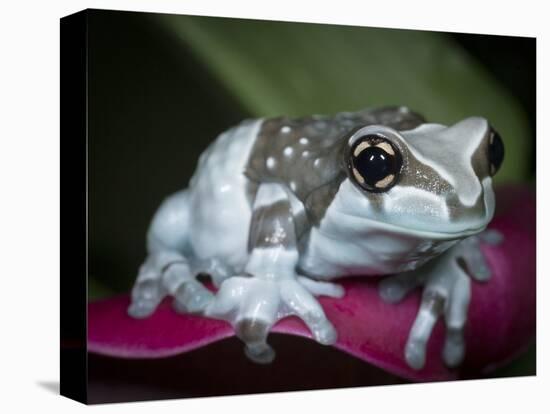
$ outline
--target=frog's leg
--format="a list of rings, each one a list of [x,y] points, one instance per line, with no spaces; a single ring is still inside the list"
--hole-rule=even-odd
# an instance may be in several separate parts
[[[179,311],[196,312],[201,311],[213,296],[195,277],[190,268],[190,255],[188,247],[188,235],[187,231],[189,211],[188,192],[183,190],[167,198],[155,214],[147,235],[147,244],[148,256],[139,270],[136,282],[132,290],[132,302],[128,309],[128,314],[136,318],[143,318],[152,314],[158,305],[166,295],[174,296],[173,306]]]
[[[470,301],[471,278],[481,282],[487,281],[491,277],[490,269],[485,260],[479,246],[480,241],[487,243],[495,244],[500,242],[501,236],[493,230],[489,230],[478,236],[472,236],[460,242],[438,257],[416,270],[388,277],[382,280],[379,287],[380,294],[384,300],[394,303],[399,301],[417,286],[424,286],[420,308],[409,335],[405,350],[405,357],[409,365],[415,369],[420,369],[425,365],[426,351],[426,346],[434,326],[439,317],[443,316],[446,324],[446,337],[443,353],[443,360],[450,367],[458,366],[463,360],[465,351],[464,336],[464,330],[467,320],[467,314]]]
[[[320,294],[341,297],[344,291],[341,287],[327,283],[315,282],[297,275],[296,268],[299,256],[297,248],[295,226],[291,204],[285,189],[281,184],[273,183],[261,184],[254,201],[251,225],[249,231],[249,256],[243,274],[230,277],[223,281],[215,298],[206,308],[205,315],[228,321],[233,325],[238,336],[245,344],[245,352],[252,360],[262,363],[272,362],[275,354],[266,341],[270,328],[280,319],[289,315],[296,315],[304,321],[317,341],[324,344],[333,344],[336,339],[336,331],[327,318],[319,302],[315,299],[314,294]]]

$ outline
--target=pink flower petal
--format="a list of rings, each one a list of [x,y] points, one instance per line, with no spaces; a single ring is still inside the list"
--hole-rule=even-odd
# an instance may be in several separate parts
[[[341,350],[404,378],[421,381],[442,380],[479,376],[514,357],[535,338],[535,241],[536,237],[534,192],[525,187],[510,186],[497,191],[498,212],[490,227],[504,234],[504,242],[497,246],[483,246],[484,253],[492,269],[493,276],[487,284],[474,283],[466,333],[466,359],[459,369],[451,370],[445,367],[441,358],[444,336],[444,326],[441,321],[436,325],[428,346],[428,355],[425,367],[419,371],[412,370],[404,361],[404,348],[409,331],[417,312],[420,298],[420,289],[398,304],[386,304],[380,298],[377,291],[377,280],[362,278],[347,279],[343,283],[347,293],[343,299],[320,298],[321,302],[330,320],[334,323],[339,335],[338,341],[334,346]],[[134,358],[157,358],[186,352],[233,335],[232,327],[225,322],[189,315],[176,314],[171,308],[169,300],[165,300],[151,317],[141,320],[132,319],[125,313],[130,301],[127,294],[88,304],[88,351],[111,356]],[[273,328],[274,332],[311,337],[305,325],[297,318],[291,317],[281,321]]]

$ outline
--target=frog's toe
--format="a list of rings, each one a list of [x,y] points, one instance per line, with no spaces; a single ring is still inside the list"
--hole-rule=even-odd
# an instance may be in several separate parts
[[[448,367],[453,368],[459,366],[462,362],[464,358],[465,353],[465,349],[463,333],[462,329],[447,329],[447,331],[443,353],[443,359],[445,363]]]
[[[409,366],[415,370],[419,370],[423,368],[425,364],[426,354],[426,344],[421,342],[415,341],[408,341],[405,350],[405,358]]]
[[[193,279],[192,279],[182,284],[175,292],[173,304],[173,309],[180,313],[200,313],[204,311],[208,304],[212,302],[214,295],[199,282]]]
[[[318,342],[324,345],[331,345],[336,343],[338,337],[337,332],[333,325],[326,319],[318,323],[309,323],[308,326],[317,342]]]
[[[457,263],[463,271],[477,281],[484,282],[490,279],[491,275],[491,270],[480,247],[480,242],[492,245],[500,244],[503,240],[502,236],[498,231],[492,230],[488,230],[477,236],[471,237],[462,241],[458,246],[457,250],[456,259]]]
[[[488,229],[483,232],[479,236],[482,241],[487,244],[495,246],[500,244],[504,241],[504,237],[502,233],[500,231],[493,229]]]
[[[245,355],[252,361],[259,364],[270,364],[275,358],[276,354],[272,347],[266,343],[265,344],[253,345],[245,345]]]
[[[330,345],[335,343],[337,339],[337,333],[333,325],[327,318],[319,302],[298,282],[294,280],[287,280],[281,286],[281,296],[283,301],[291,314],[294,314],[301,318],[308,327],[316,341],[325,345]]]
[[[162,281],[164,287],[173,298],[172,306],[174,310],[180,313],[199,313],[203,311],[208,304],[212,301],[213,295],[204,285],[196,280],[196,276],[192,273],[187,261],[182,259],[180,261],[171,263],[163,272]]]
[[[443,311],[445,303],[445,298],[441,293],[435,290],[425,290],[423,294],[422,300],[419,311],[411,329],[407,342],[405,350],[405,358],[408,364],[414,369],[420,369],[424,367],[426,356],[426,347],[434,326],[437,320]]]
[[[155,310],[157,305],[149,301],[143,300],[139,300],[137,301],[133,301],[127,309],[128,315],[134,318],[138,319],[142,319],[147,317],[151,315]]]
[[[382,299],[389,303],[395,303],[399,302],[410,292],[420,284],[419,275],[412,272],[407,272],[391,276],[389,276],[381,280],[378,287],[379,293]]]
[[[138,282],[134,287],[132,291],[132,301],[127,310],[129,316],[139,319],[145,318],[151,315],[155,310],[166,294],[160,285],[157,280],[150,279]]]
[[[246,318],[241,320],[236,324],[235,329],[237,335],[245,344],[245,353],[248,358],[257,363],[266,364],[271,363],[275,357],[275,352],[270,345],[266,341],[271,325],[269,322],[251,318]]]
[[[222,286],[220,300],[227,302],[234,302],[233,306],[224,305],[226,309],[232,309],[224,318],[234,325],[236,335],[245,343],[245,355],[254,362],[264,364],[271,363],[275,357],[275,352],[267,342],[270,329],[277,320],[280,306],[279,296],[276,287],[273,283],[255,279],[241,278],[234,278],[233,283],[224,282]]]
[[[336,298],[342,298],[345,294],[344,288],[340,285],[334,283],[314,280],[307,277],[299,276],[298,275],[297,279],[300,284],[304,287],[311,293],[316,296],[326,296]]]
[[[465,275],[460,275],[455,282],[452,288],[445,311],[446,337],[443,352],[443,361],[450,367],[455,367],[461,364],[464,358],[465,353],[464,328],[466,324],[468,311],[471,295],[471,280]]]
[[[474,279],[481,282],[489,280],[491,276],[491,272],[489,267],[480,251],[473,251],[464,254],[457,258],[457,263],[463,271]]]

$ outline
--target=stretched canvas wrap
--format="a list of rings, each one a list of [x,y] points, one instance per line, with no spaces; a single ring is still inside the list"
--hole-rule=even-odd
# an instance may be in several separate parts
[[[102,403],[535,375],[536,211],[535,176],[535,39],[499,36],[98,10],[86,10],[61,19],[61,146],[62,156],[61,394],[85,403]]]

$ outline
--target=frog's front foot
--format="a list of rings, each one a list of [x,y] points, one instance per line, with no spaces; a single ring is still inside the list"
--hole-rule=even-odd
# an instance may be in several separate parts
[[[433,328],[439,317],[443,316],[446,324],[446,336],[442,357],[447,366],[456,367],[462,363],[465,353],[464,334],[471,291],[471,278],[482,282],[487,280],[491,277],[490,269],[480,249],[480,241],[491,244],[500,243],[501,238],[493,230],[464,240],[453,247],[443,254],[416,270],[388,277],[382,280],[379,286],[380,295],[386,302],[397,303],[416,287],[422,286],[423,290],[420,308],[409,334],[405,350],[405,357],[408,364],[415,369],[420,369],[424,367],[426,356],[426,346]]]
[[[321,306],[311,292],[317,290],[321,294],[341,297],[344,291],[338,286],[322,282],[307,281],[304,285],[302,278],[298,279],[294,277],[275,279],[241,276],[234,276],[223,282],[215,298],[205,309],[205,316],[226,320],[232,324],[238,337],[244,342],[246,355],[252,360],[259,363],[269,363],[275,358],[275,353],[267,342],[267,336],[272,326],[279,320],[290,315],[295,315],[302,319],[311,331],[316,341],[323,344],[333,344],[337,338],[336,330],[326,316]]]

